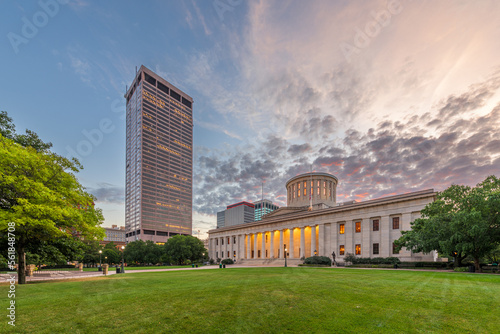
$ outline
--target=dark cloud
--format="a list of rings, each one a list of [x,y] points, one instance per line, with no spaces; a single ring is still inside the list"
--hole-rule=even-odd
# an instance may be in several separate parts
[[[125,189],[122,187],[115,186],[111,184],[107,183],[99,183],[97,188],[90,188],[89,191],[91,193],[96,197],[98,202],[118,204],[123,204],[125,200]]]
[[[291,145],[287,150],[287,152],[294,156],[296,155],[305,153],[310,151],[312,147],[311,146],[310,144],[306,143],[305,144],[299,145]]]

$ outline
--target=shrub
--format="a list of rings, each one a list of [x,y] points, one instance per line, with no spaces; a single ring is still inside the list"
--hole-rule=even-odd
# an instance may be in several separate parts
[[[224,259],[224,261],[223,259],[221,263],[225,265],[233,264],[234,263],[233,260],[228,258],[229,259]]]
[[[357,257],[353,254],[348,252],[344,258],[344,261],[353,264],[351,265],[360,264],[376,264],[374,265],[382,264],[386,264],[391,265],[400,264],[401,262],[399,258],[395,257],[390,257],[384,258],[380,257],[372,258],[367,258]]]
[[[469,268],[468,270],[468,267],[458,267],[454,268],[454,271],[457,272],[468,272]]]
[[[215,262],[216,261],[212,258],[211,257],[209,261],[210,265],[213,265]]]
[[[304,264],[313,264],[326,265],[331,266],[331,260],[329,257],[323,256],[311,256],[313,257],[309,257],[304,260]]]

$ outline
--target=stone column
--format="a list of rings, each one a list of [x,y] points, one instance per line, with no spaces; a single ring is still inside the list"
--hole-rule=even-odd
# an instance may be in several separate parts
[[[312,256],[316,255],[314,253],[315,250],[318,251],[316,247],[316,225],[315,225],[311,227],[311,256]],[[319,252],[318,253],[319,255]]]
[[[411,230],[411,222],[412,216],[411,218],[411,213],[403,213],[401,218],[399,234],[400,235],[395,238],[398,239],[401,235],[401,231],[404,231]],[[407,250],[404,247],[400,250],[399,255],[401,257],[411,257],[411,251]],[[392,248],[392,243],[391,246]]]
[[[284,241],[283,243],[284,235],[284,231],[286,230],[282,229],[284,230],[279,230],[280,235],[279,248],[279,258],[283,259],[284,257]]]
[[[269,258],[274,258],[274,231],[270,231],[270,249]]]
[[[392,247],[392,243],[390,243],[390,231],[393,227],[388,225],[390,225],[390,217],[388,216],[382,216],[380,220],[380,257],[390,257],[391,255]]]
[[[288,246],[287,248],[290,255],[289,254],[289,258],[294,258],[294,250],[293,233],[293,228],[290,228],[289,231],[290,231],[289,236],[290,241]]]
[[[262,232],[261,234],[262,238],[262,242],[261,255],[261,259],[265,259],[266,257],[265,251],[266,249],[266,244],[265,240],[266,232]]]
[[[246,234],[247,238],[247,246],[246,259],[250,259],[251,257],[251,234]]]
[[[301,258],[305,256],[305,227],[301,227],[300,230],[300,249],[299,258]]]
[[[372,227],[371,220],[366,218],[364,218],[361,222],[362,229],[361,231],[362,235],[361,248],[361,256],[364,257],[371,257],[372,249],[371,235],[372,231]]]
[[[326,254],[327,251],[325,247],[325,241],[326,237],[325,232],[325,225],[323,224],[319,224],[318,227],[318,241],[319,247],[318,251],[319,251],[318,255],[321,256],[330,256]]]
[[[253,258],[256,259],[258,258],[258,246],[257,248],[258,242],[257,244],[258,234],[256,233],[254,233],[254,254]]]

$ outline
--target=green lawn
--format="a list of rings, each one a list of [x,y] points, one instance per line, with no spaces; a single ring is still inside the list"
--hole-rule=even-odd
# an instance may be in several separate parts
[[[242,268],[141,273],[133,273],[76,281],[45,282],[18,286],[16,291],[17,319],[16,333],[159,333],[163,332],[192,333],[372,333],[498,333],[500,329],[500,275],[382,270],[345,269],[289,267],[285,268]],[[6,317],[2,316],[0,332],[9,332]],[[7,286],[1,285],[0,296],[7,296]],[[1,308],[6,313],[7,299],[2,297]]]

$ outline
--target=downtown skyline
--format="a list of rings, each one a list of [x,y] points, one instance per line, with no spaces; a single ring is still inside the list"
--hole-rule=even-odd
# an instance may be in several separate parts
[[[255,1],[215,1],[150,2],[149,3],[72,1],[47,7],[37,2],[14,1],[2,4],[2,72],[7,79],[1,83],[2,109],[7,111],[21,133],[26,127],[54,144],[53,151],[62,155],[78,155],[85,169],[77,177],[97,198],[96,205],[104,210],[105,226],[124,225],[125,165],[125,90],[135,76],[135,68],[143,64],[194,98],[193,235],[202,234],[216,225],[216,213],[232,203],[261,200],[261,186],[264,181],[264,197],[281,206],[286,204],[285,180],[310,170],[330,173],[338,177],[337,201],[362,200],[432,188],[442,190],[453,183],[474,185],[490,174],[500,175],[500,62],[497,58],[500,50],[500,3],[484,1],[472,3],[392,1],[345,2]],[[21,44],[13,45],[13,33],[25,39]],[[29,23],[37,29],[24,28]]]

